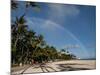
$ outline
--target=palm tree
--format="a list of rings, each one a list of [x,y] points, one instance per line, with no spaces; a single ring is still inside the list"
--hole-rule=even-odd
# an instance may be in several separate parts
[[[11,30],[11,36],[12,36],[11,40],[12,44],[11,42],[12,46],[11,44],[12,50],[12,60],[16,60],[14,59],[17,58],[17,61],[22,61],[23,57],[24,59],[25,57],[24,62],[28,60],[28,57],[31,57],[32,59],[32,53],[34,52],[33,49],[36,50],[37,50],[38,46],[41,46],[39,45],[43,46],[45,43],[44,39],[43,41],[43,36],[42,35],[36,36],[35,37],[35,32],[30,30],[28,32],[26,22],[24,15],[25,17],[25,14],[19,17],[16,17],[15,21],[13,23],[12,21]],[[37,6],[37,3],[33,2],[28,2],[26,1],[24,5],[25,5],[26,8],[33,7],[31,8],[35,7],[40,8],[38,4]],[[20,5],[17,1],[13,0],[11,2],[11,9],[17,9],[19,6]]]
[[[18,8],[18,2],[14,0],[11,0],[11,9],[15,10],[16,9]]]
[[[61,53],[65,53],[67,51],[65,49],[61,49]]]
[[[33,53],[32,55],[33,52],[33,48],[35,47],[32,48],[33,44],[34,45],[35,39],[36,35],[35,37],[35,32],[31,30],[29,31],[28,31],[25,37],[27,49],[26,53],[26,57],[24,58],[26,58],[25,62],[27,62],[30,58],[31,60],[32,58]],[[28,60],[28,56],[29,58]]]
[[[40,10],[40,7],[38,3],[34,2],[30,2],[26,1],[24,5],[25,5],[26,8],[32,7],[33,8],[39,8]],[[11,0],[11,9],[15,10],[16,9],[17,9],[20,4],[16,1],[15,0]]]
[[[15,53],[16,53],[18,42],[19,40],[23,39],[24,36],[27,31],[27,25],[24,24],[26,24],[26,20],[24,18],[25,15],[22,15],[22,16],[18,18],[17,16],[16,19],[14,23],[12,23],[11,29],[12,27],[11,31],[12,29],[12,45],[13,43],[12,47],[12,51]]]
[[[26,8],[31,7],[35,7],[40,8],[40,6],[35,2],[26,2]]]
[[[18,41],[18,40],[23,38],[23,34],[25,34],[25,33],[27,30],[26,31],[27,25],[25,25],[26,21],[24,18],[25,15],[22,15],[20,18],[16,17],[15,25],[16,27],[16,32],[17,32],[16,36],[16,40],[14,46],[16,50],[16,45]]]

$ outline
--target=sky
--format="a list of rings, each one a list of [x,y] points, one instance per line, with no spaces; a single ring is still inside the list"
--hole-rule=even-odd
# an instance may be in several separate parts
[[[39,3],[37,4],[41,7],[39,8],[31,8],[26,9],[23,7],[24,3],[25,2],[19,2],[20,4],[18,9],[14,11],[12,9],[11,14],[12,12],[11,17],[14,21],[15,16],[20,16],[24,14],[25,11],[26,13],[25,17],[27,21],[27,24],[30,30],[34,30],[37,34],[41,34],[43,35],[45,40],[47,43],[48,44],[52,46],[55,46],[58,50],[65,49],[71,53],[76,55],[78,57],[83,59],[86,58],[96,58],[96,12],[96,8],[95,6],[81,5],[65,4],[47,3]]]

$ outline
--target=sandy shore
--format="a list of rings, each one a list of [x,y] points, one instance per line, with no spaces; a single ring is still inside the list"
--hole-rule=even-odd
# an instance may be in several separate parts
[[[53,62],[42,64],[35,64],[27,68],[25,68],[21,70],[12,72],[11,74],[13,75],[16,74],[29,74],[40,73],[45,72],[43,73],[48,72],[53,72],[66,71],[70,71],[83,70],[91,70],[96,68],[96,61],[94,60],[69,60],[67,61],[63,61]]]
[[[72,70],[70,71],[75,70],[89,70],[97,68],[96,67],[96,60],[70,60],[68,61],[64,61],[54,62],[53,61],[52,66],[56,66],[60,72],[61,71],[68,70],[68,71]],[[60,71],[59,69],[60,67]],[[50,63],[50,65],[51,65],[51,64]]]

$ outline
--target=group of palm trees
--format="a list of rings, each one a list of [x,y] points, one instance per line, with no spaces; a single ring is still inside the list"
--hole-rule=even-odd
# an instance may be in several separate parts
[[[49,46],[44,39],[43,35],[39,34],[41,35],[39,35],[35,32],[32,30],[28,29],[27,20],[25,18],[25,14],[19,17],[15,17],[15,20],[11,22],[11,59],[12,65],[17,64],[21,64],[19,63],[25,64],[40,63],[44,62],[53,61],[58,60],[56,59],[62,60],[75,59],[75,56],[74,55],[67,52],[65,52],[67,51],[63,49],[59,51],[53,46]],[[16,10],[18,8],[18,4],[19,5],[17,1],[12,1],[11,4],[11,8],[12,10]],[[35,2],[26,2],[26,8],[30,7],[28,6],[34,7],[38,7]]]

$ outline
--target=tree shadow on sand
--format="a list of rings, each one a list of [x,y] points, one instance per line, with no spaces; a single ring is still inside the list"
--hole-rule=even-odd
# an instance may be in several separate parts
[[[38,64],[38,66],[36,66],[32,69],[41,68],[42,72],[46,72],[44,71],[49,72],[50,72],[47,68],[51,69],[55,72],[57,72],[55,69],[47,65],[45,64],[47,63],[40,63],[42,64]]]
[[[71,71],[84,70],[92,70],[89,68],[84,68],[74,67],[71,66],[75,65],[85,65],[83,64],[78,64],[74,63],[76,64],[56,64],[60,67],[56,67],[61,70],[59,71]]]

